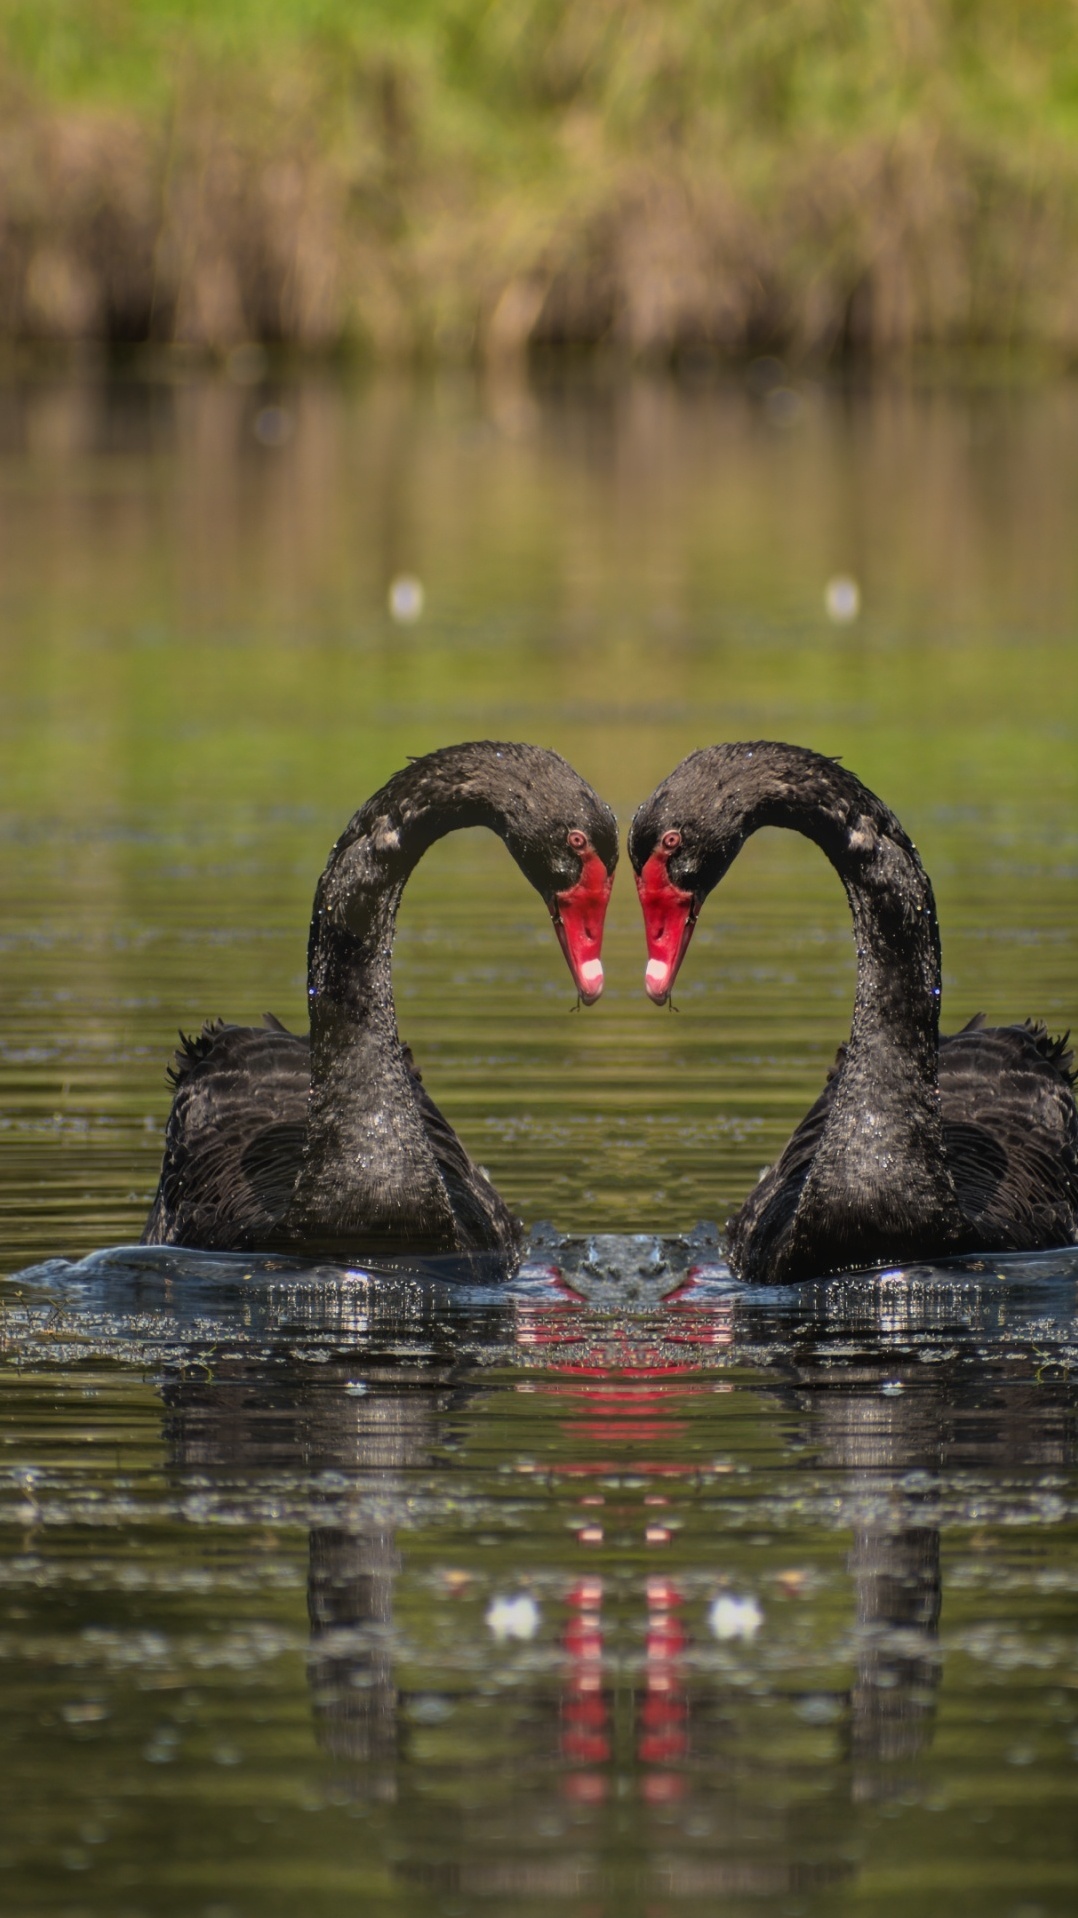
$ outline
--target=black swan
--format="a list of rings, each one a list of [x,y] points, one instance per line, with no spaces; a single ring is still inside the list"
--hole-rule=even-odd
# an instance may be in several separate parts
[[[497,833],[547,905],[581,999],[590,1005],[602,992],[601,937],[618,849],[616,822],[609,808],[558,754],[530,745],[481,742],[447,747],[416,760],[395,775],[357,812],[331,852],[315,894],[308,949],[309,1038],[290,1033],[268,1014],[261,1029],[212,1022],[183,1043],[169,1076],[175,1086],[160,1182],[141,1242],[227,1250],[283,1250],[338,1259],[377,1252],[513,1252],[521,1227],[426,1092],[397,1031],[390,970],[395,921],[405,882],[426,848],[453,829],[483,825]]]
[[[983,1251],[1030,1250],[1074,1243],[1078,1234],[1078,1121],[1066,1037],[1055,1042],[1038,1023],[986,1029],[980,1016],[955,1036],[939,1037],[940,949],[934,894],[916,850],[894,815],[844,767],[805,748],[770,742],[716,745],[687,756],[635,814],[628,841],[648,937],[646,990],[660,1004],[668,999],[704,899],[724,875],[749,836],[763,825],[792,828],[817,843],[841,877],[852,913],[859,958],[852,1030],[818,1099],[727,1227],[730,1262],[745,1279],[779,1282],[879,1265]]]

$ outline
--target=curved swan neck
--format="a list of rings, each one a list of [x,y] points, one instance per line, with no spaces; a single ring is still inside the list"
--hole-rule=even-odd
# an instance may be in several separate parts
[[[796,748],[750,748],[746,779],[738,782],[741,816],[735,827],[735,849],[749,833],[766,824],[794,828],[817,843],[841,877],[851,909],[857,946],[857,985],[850,1040],[826,1121],[791,1222],[788,1258],[811,1269],[822,1236],[842,1239],[847,1264],[871,1263],[874,1247],[910,1216],[930,1222],[932,1242],[939,1246],[953,1240],[962,1222],[944,1151],[938,1083],[940,948],[933,890],[915,848],[894,815],[846,769]]]
[[[365,887],[359,895],[360,910],[349,911],[349,893],[333,884],[332,859],[317,891],[309,951],[308,995],[311,1019],[311,1077],[303,1160],[290,1208],[289,1225],[309,1244],[326,1226],[337,1239],[351,1227],[371,1247],[405,1242],[434,1251],[455,1251],[459,1244],[452,1207],[428,1138],[398,1035],[392,988],[392,943],[403,878],[386,875],[383,885]]]
[[[557,755],[525,744],[474,742],[435,751],[398,772],[358,810],[332,850],[316,892],[308,951],[308,980],[313,1036],[326,998],[359,1009],[371,998],[391,1006],[387,967],[401,895],[414,866],[433,843],[453,830],[484,825],[502,838],[528,878],[541,886],[547,875],[546,855],[539,853],[551,831],[551,808],[559,803],[554,771],[576,777]],[[566,813],[565,826],[576,823]]]
[[[798,747],[762,743],[711,749],[695,756],[712,783],[712,836],[721,875],[746,838],[764,825],[796,830],[818,845],[842,879],[853,919],[858,959],[857,987],[850,1043],[850,1060],[866,1049],[890,1051],[934,1085],[936,1079],[940,997],[940,951],[936,910],[931,884],[915,847],[893,813],[851,773],[836,762]]]
[[[852,915],[857,951],[857,980],[847,1067],[871,1049],[879,1073],[881,1051],[895,1053],[895,1067],[934,1086],[937,1074],[941,981],[941,959],[937,915],[932,887],[915,848],[894,816],[862,787],[863,796],[872,803],[843,818],[828,808],[785,820],[818,843],[842,880]]]
[[[459,826],[494,823],[461,793],[429,778],[426,768],[409,767],[381,789],[356,813],[332,849],[315,893],[308,947],[308,986],[313,1042],[331,1007],[334,1013],[347,1006],[358,1015],[382,1007],[392,1013],[389,963],[397,913],[405,884],[418,860],[434,841]]]
[[[290,1215],[310,1237],[323,1213],[341,1218],[342,1210],[354,1209],[368,1239],[406,1232],[410,1243],[453,1249],[458,1241],[453,1211],[424,1123],[413,1079],[399,1044],[392,988],[392,950],[397,912],[408,876],[429,846],[453,829],[485,824],[505,839],[520,864],[527,866],[529,835],[547,823],[541,792],[542,758],[536,749],[480,741],[429,755],[398,772],[359,809],[333,848],[315,894],[308,950],[308,997],[311,1022],[311,1085],[304,1156]]]

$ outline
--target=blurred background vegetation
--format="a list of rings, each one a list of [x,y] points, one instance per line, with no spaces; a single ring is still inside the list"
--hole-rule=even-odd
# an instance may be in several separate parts
[[[397,357],[506,357],[543,344],[607,345],[632,359],[778,352],[804,363],[979,348],[1066,363],[1078,354],[1078,12],[1075,0],[0,0],[0,339],[180,343],[219,353],[251,341]]]

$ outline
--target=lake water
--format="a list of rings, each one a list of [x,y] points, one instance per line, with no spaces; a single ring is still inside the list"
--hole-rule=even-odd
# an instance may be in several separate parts
[[[524,1218],[560,1229],[510,1292],[463,1290],[437,1272],[383,1278],[161,1255],[84,1257],[136,1239],[157,1172],[174,1034],[213,1014],[301,1022],[307,911],[329,845],[354,808],[409,754],[469,736],[527,738],[561,749],[627,818],[684,751],[719,738],[782,737],[839,754],[900,813],[934,877],[943,931],[945,1029],[977,1012],[1078,1026],[1078,388],[854,392],[746,381],[612,382],[581,372],[420,383],[258,373],[241,359],[231,380],[172,365],[111,380],[36,373],[0,386],[0,1274],[1,1909],[15,1913],[201,1918],[353,1913],[671,1918],[707,1913],[1069,1915],[1078,1893],[1078,1255],[990,1262],[754,1295],[730,1283],[708,1238],[670,1247],[699,1220],[722,1220],[811,1100],[848,1022],[854,959],[842,889],[814,847],[787,834],[756,837],[705,910],[670,1015],[642,995],[643,941],[628,867],[614,885],[603,1001],[579,1014],[543,907],[490,836],[462,833],[436,847],[408,887],[395,972],[400,1023],[438,1099]],[[421,616],[395,620],[388,593],[402,575],[422,582]],[[857,580],[859,616],[829,617],[828,581]],[[689,1263],[699,1282],[663,1302]]]

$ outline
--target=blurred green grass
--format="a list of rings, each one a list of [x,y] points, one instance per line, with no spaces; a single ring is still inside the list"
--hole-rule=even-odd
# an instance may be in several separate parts
[[[540,118],[573,100],[603,109],[619,131],[668,133],[716,113],[760,133],[812,123],[839,129],[897,122],[932,96],[1001,133],[1011,126],[1073,135],[1078,121],[1078,37],[1072,0],[846,0],[500,0],[119,0],[3,0],[0,23],[9,66],[56,98],[107,99],[145,106],[172,95],[177,53],[209,62],[267,62],[279,70],[300,60],[366,60],[374,51],[416,66],[493,118],[524,113]]]
[[[610,343],[633,357],[777,350],[808,358],[903,355],[922,347],[1037,347],[1058,359],[1078,350],[1078,18],[1066,0],[483,0],[1,0],[0,333],[16,337],[176,339],[217,350],[251,339],[413,354],[513,353],[531,344]]]

